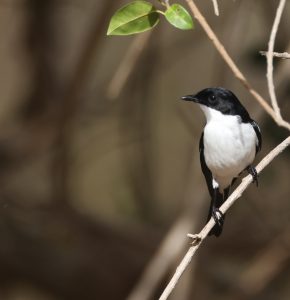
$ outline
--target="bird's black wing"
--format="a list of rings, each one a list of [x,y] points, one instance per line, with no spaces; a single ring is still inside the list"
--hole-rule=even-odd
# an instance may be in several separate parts
[[[251,120],[250,123],[255,131],[257,138],[256,150],[256,154],[261,150],[262,146],[262,138],[260,129],[257,123],[253,120]]]
[[[202,133],[199,143],[200,160],[202,171],[206,180],[207,186],[211,197],[211,201],[207,219],[207,223],[212,216],[213,211],[213,207],[215,207],[219,208],[222,204],[224,201],[224,197],[218,190],[214,192],[213,183],[213,177],[211,172],[206,163],[204,155],[204,145],[203,141],[204,133]],[[218,237],[222,232],[222,225],[218,227],[218,224],[214,224],[216,225],[210,230],[209,235],[214,235]],[[228,196],[229,189],[224,190]]]
[[[200,138],[199,144],[200,160],[202,171],[206,180],[207,186],[211,197],[213,198],[214,194],[214,190],[212,184],[213,177],[211,172],[206,164],[204,154],[204,145],[203,140],[204,134],[202,131],[202,134]]]

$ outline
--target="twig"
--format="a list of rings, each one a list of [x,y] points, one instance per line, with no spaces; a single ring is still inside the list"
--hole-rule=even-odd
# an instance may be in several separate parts
[[[275,57],[285,59],[290,59],[290,53],[286,52],[281,53],[279,52],[273,52],[273,57]],[[259,51],[260,54],[264,56],[267,56],[268,52],[266,51]]]
[[[282,92],[288,85],[289,71],[289,64],[287,63],[282,63],[280,62],[277,66],[275,70],[275,86],[276,90],[278,90]],[[290,55],[290,41],[289,41],[285,52],[283,53],[286,53]]]
[[[219,16],[219,9],[217,0],[212,0],[212,2],[214,7],[214,11],[216,16]]]
[[[251,86],[245,77],[234,62],[227,52],[222,44],[219,40],[216,35],[211,28],[204,17],[199,10],[195,4],[193,0],[185,0],[189,6],[194,16],[200,24],[226,63],[232,71],[237,79],[241,81],[244,86],[254,97],[265,110],[275,121],[278,125],[286,128],[290,131],[290,124],[287,122],[277,117],[276,113],[263,97],[255,90]]]
[[[212,217],[199,234],[195,235],[188,235],[193,238],[193,246],[191,246],[181,262],[177,268],[175,273],[160,297],[159,300],[166,300],[173,290],[179,279],[191,261],[193,256],[215,224],[215,222]],[[249,176],[244,177],[241,183],[224,203],[220,208],[221,212],[225,213],[243,193],[253,180],[251,175],[247,175]],[[267,155],[263,158],[261,162],[257,165],[256,169],[258,174],[276,157],[282,152],[290,145],[290,136],[277,146]]]
[[[274,44],[278,28],[281,18],[282,13],[284,9],[286,0],[280,0],[276,13],[275,19],[273,24],[268,45],[268,51],[266,56],[267,58],[267,80],[269,93],[273,108],[276,114],[277,118],[282,119],[275,92],[273,77],[273,56]]]
[[[232,71],[237,79],[239,79],[242,83],[258,101],[267,112],[269,114],[275,119],[275,114],[273,110],[263,97],[258,94],[250,85],[246,79],[234,62],[225,49],[223,45],[219,40],[216,35],[210,27],[206,20],[197,7],[193,1],[194,0],[185,0],[188,4],[194,16],[200,24],[220,54]]]

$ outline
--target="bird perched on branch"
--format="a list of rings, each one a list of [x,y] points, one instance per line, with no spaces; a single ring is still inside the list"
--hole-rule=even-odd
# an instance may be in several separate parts
[[[206,125],[201,135],[199,146],[201,167],[206,180],[207,185],[211,198],[211,203],[208,217],[208,221],[212,216],[216,223],[208,235],[219,236],[222,232],[225,216],[219,209],[229,195],[231,186],[240,173],[246,170],[253,176],[253,180],[258,187],[258,178],[256,170],[252,165],[257,152],[261,150],[262,140],[260,129],[256,122],[250,116],[248,112],[235,95],[230,91],[224,88],[207,88],[194,95],[189,95],[182,97],[183,100],[190,101],[198,104],[204,113],[206,118]]]

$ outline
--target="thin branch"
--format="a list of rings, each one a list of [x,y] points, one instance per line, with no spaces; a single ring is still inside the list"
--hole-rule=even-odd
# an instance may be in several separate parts
[[[194,16],[200,24],[220,54],[232,71],[237,79],[239,79],[241,82],[250,92],[258,101],[267,112],[269,114],[275,119],[275,114],[273,110],[263,97],[258,94],[251,86],[230,56],[229,55],[223,45],[218,38],[209,25],[206,20],[197,7],[193,1],[194,0],[185,0],[188,4]]]
[[[281,53],[279,52],[273,52],[273,57],[275,57],[285,59],[290,59],[290,53],[286,52]],[[259,51],[260,54],[264,56],[267,56],[268,52],[266,51]]]
[[[160,297],[159,300],[166,300],[173,290],[178,281],[185,270],[188,266],[197,250],[200,246],[208,234],[215,224],[215,222],[212,217],[199,234],[193,235],[189,234],[189,236],[193,238],[193,244],[190,248],[177,268],[175,273]],[[247,175],[249,176],[244,177],[241,183],[224,203],[220,208],[221,212],[225,213],[243,193],[253,180],[251,175]],[[256,168],[258,174],[274,159],[287,148],[290,144],[290,136],[277,146],[267,155],[263,158]]]
[[[211,28],[204,17],[199,10],[195,4],[193,0],[185,0],[187,3],[194,16],[200,24],[226,63],[232,71],[234,75],[244,86],[249,92],[259,103],[265,110],[275,121],[278,125],[286,128],[290,131],[290,124],[287,122],[277,117],[276,113],[263,97],[255,90],[251,86],[250,84],[235,63],[229,55],[225,49],[223,45],[219,40],[216,35]]]
[[[212,2],[214,7],[214,11],[216,16],[219,16],[219,9],[217,0],[212,0]]]
[[[273,24],[268,45],[268,51],[266,56],[267,58],[267,80],[269,93],[273,108],[278,118],[282,120],[282,118],[278,104],[275,92],[273,77],[273,56],[274,44],[278,28],[281,18],[282,13],[284,9],[286,0],[280,0],[276,13],[275,19]]]

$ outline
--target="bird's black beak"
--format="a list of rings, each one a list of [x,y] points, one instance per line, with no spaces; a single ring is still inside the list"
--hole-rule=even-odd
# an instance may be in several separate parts
[[[194,95],[189,95],[181,97],[182,100],[196,102],[194,103],[199,103],[199,99]]]

